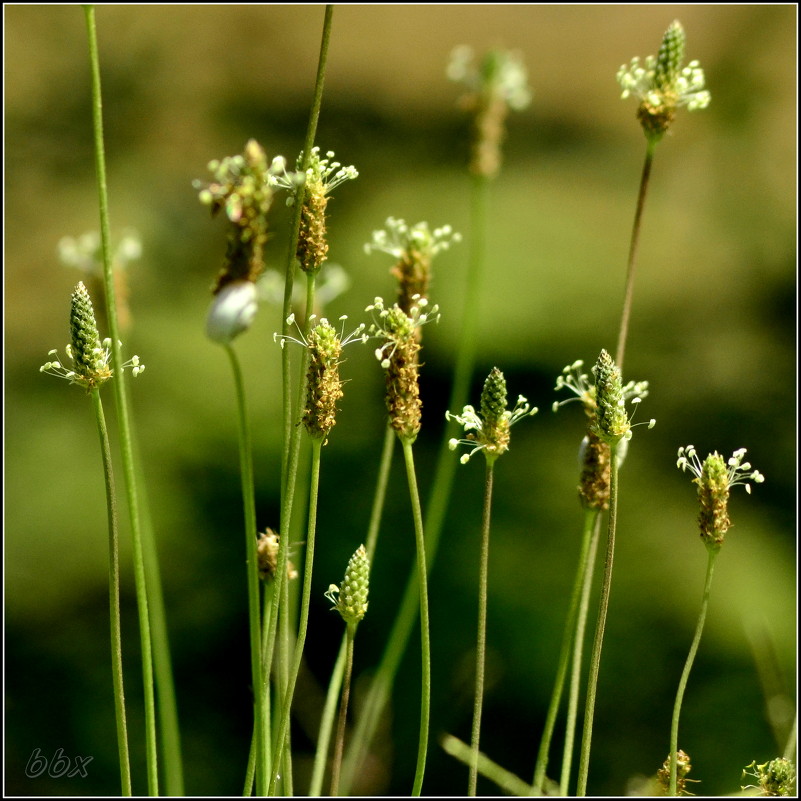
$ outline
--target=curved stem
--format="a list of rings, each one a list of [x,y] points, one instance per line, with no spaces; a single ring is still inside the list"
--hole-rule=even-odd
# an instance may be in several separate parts
[[[158,766],[152,646],[147,591],[147,584],[133,454],[131,428],[128,412],[125,378],[115,297],[114,279],[111,258],[109,213],[102,114],[102,99],[94,6],[84,6],[88,37],[91,73],[95,163],[97,175],[105,295],[115,377],[113,382],[123,468],[130,519],[133,550],[134,572],[140,630],[145,712],[147,773],[149,796],[158,795]]]
[[[606,559],[593,647],[590,664],[590,673],[588,678],[583,735],[582,740],[578,779],[577,796],[585,796],[586,792],[596,695],[600,664],[610,593],[614,553],[618,496],[618,462],[616,453],[617,447],[613,445],[610,450],[610,502],[608,526]]]
[[[116,499],[109,440],[99,388],[91,392],[101,446],[107,505],[109,537],[109,584],[112,674],[115,703],[115,714],[121,778],[122,796],[132,796],[130,760],[129,756],[123,678],[120,602],[119,544]]]
[[[420,796],[425,770],[429,730],[431,677],[429,619],[427,584],[427,572],[422,514],[415,473],[412,441],[401,438],[402,442],[414,522],[416,545],[420,611],[422,674],[420,724],[417,764],[412,795]]]
[[[275,744],[275,750],[272,762],[274,775],[271,777],[269,795],[274,794],[284,750],[288,730],[290,713],[294,692],[303,654],[308,624],[316,528],[317,507],[321,454],[321,448],[324,440],[318,437],[312,439],[312,456],[309,509],[303,587],[298,634],[295,646],[294,656],[285,693],[278,734]]]
[[[482,530],[480,556],[478,620],[476,660],[476,682],[471,742],[471,758],[469,776],[468,795],[474,797],[476,792],[478,772],[480,732],[485,678],[486,636],[488,587],[488,568],[490,524],[494,469],[494,460],[486,459],[484,503],[482,518]]]
[[[642,173],[629,250],[625,295],[615,359],[617,365],[622,372],[633,294],[633,289],[642,216],[644,208],[655,147],[657,142],[649,137]]]
[[[225,348],[231,363],[237,400],[241,484],[245,524],[249,630],[251,658],[251,678],[254,695],[254,719],[256,723],[258,747],[256,765],[257,793],[261,795],[266,787],[266,766],[263,759],[259,758],[264,752],[266,739],[262,675],[259,582],[257,546],[257,534],[252,457],[252,444],[246,406],[244,384],[240,364],[233,347],[227,344]]]
[[[584,640],[589,607],[589,602],[595,568],[601,521],[600,510],[587,510],[587,517],[592,512],[593,519],[590,549],[587,556],[573,650],[571,677],[563,758],[560,780],[560,795],[567,795],[572,765],[573,751],[578,708]]]
[[[534,795],[540,795],[543,789],[549,757],[549,751],[568,668],[570,663],[571,647],[578,639],[577,622],[579,603],[591,572],[587,569],[591,543],[596,522],[599,518],[598,510],[586,509],[584,519],[584,527],[577,570],[564,629],[556,677],[553,688],[536,763],[532,790]],[[571,749],[565,742],[565,755],[569,754]],[[564,781],[561,788],[562,795],[565,790]]]
[[[679,721],[684,694],[690,673],[700,642],[707,614],[710,590],[715,559],[720,549],[708,549],[708,558],[705,582],[700,613],[691,647],[681,676],[674,706],[671,726],[670,747],[670,784],[669,795],[673,796],[677,795],[677,766],[678,732]]]
[[[332,769],[330,796],[334,797],[338,796],[340,773],[344,748],[345,728],[350,691],[353,661],[354,639],[357,624],[348,624],[346,632],[346,653],[342,694],[340,705],[335,746],[335,750]]]

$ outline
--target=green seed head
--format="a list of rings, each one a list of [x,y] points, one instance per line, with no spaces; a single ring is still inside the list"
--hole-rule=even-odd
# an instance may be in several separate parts
[[[762,792],[757,795],[766,796],[790,796],[795,795],[796,771],[792,762],[785,758],[778,758],[757,766],[755,759],[743,772],[743,780],[748,776],[757,778],[757,784],[742,787],[743,790],[758,789]]]
[[[637,116],[648,139],[657,143],[673,122],[676,110],[681,107],[693,110],[706,108],[711,100],[710,93],[705,88],[705,75],[698,62],[694,60],[683,66],[686,38],[683,28],[678,21],[674,21],[665,32],[657,56],[648,55],[642,63],[638,57],[631,60],[630,65],[622,65],[617,74],[617,79],[623,89],[622,98],[633,96],[639,101]]]
[[[725,460],[716,452],[707,456],[703,464],[700,477],[696,479],[698,486],[698,493],[700,509],[698,521],[702,539],[708,548],[719,549],[723,542],[725,534],[731,524],[728,516],[729,482],[728,471]]]
[[[657,87],[664,90],[673,86],[679,76],[684,57],[686,36],[680,21],[676,20],[671,23],[664,35],[657,55],[654,80]]]
[[[350,625],[355,625],[364,617],[368,606],[369,576],[370,564],[363,544],[353,555],[349,561],[342,584],[338,587],[332,584],[324,595],[330,600],[345,622]]]
[[[337,401],[343,396],[342,385],[339,375],[339,368],[342,345],[336,330],[327,320],[322,319],[320,323],[312,328],[308,336],[309,364],[307,378],[307,400],[302,421],[311,437],[326,438],[335,423]]]
[[[71,349],[76,372],[88,381],[101,383],[110,377],[111,373],[103,356],[104,352],[99,337],[93,306],[88,292],[83,282],[79,282],[72,293],[70,319]]]
[[[617,444],[620,440],[629,435],[631,429],[625,407],[625,401],[622,381],[620,371],[607,351],[602,350],[593,371],[595,376],[597,415],[595,423],[595,433],[604,441],[611,445]]]

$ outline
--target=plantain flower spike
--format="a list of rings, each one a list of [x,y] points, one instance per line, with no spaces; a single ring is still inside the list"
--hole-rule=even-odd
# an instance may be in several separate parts
[[[607,351],[602,350],[593,369],[595,380],[595,398],[597,406],[597,417],[592,423],[592,430],[601,439],[611,446],[615,446],[624,441],[630,440],[632,433],[631,419],[626,410],[626,394],[619,369]],[[642,396],[636,396],[630,401],[635,404],[640,402]],[[652,418],[647,427],[652,428],[656,423]]]
[[[305,174],[305,179],[299,182],[296,176],[303,176],[302,170],[303,152],[297,158],[295,174],[277,175],[274,179],[276,185],[288,189],[290,193],[287,203],[292,206],[301,192],[303,197],[296,255],[300,268],[305,272],[314,275],[318,273],[327,258],[328,250],[326,220],[326,210],[331,191],[344,182],[358,177],[358,172],[354,166],[343,167],[340,162],[334,160],[334,151],[329,151],[321,159],[319,147],[313,147],[311,153],[310,162]]]
[[[751,469],[751,464],[743,461],[747,449],[738,449],[727,461],[716,452],[711,454],[701,463],[694,445],[679,448],[677,466],[684,471],[689,470],[694,476],[693,483],[697,484],[700,509],[698,520],[701,538],[708,549],[719,550],[723,543],[725,535],[731,524],[728,514],[728,501],[731,487],[743,484],[750,495],[751,489],[749,482],[764,483],[764,477],[759,471]]]
[[[686,778],[692,769],[691,761],[689,755],[682,750],[678,750],[676,755],[677,773],[677,795],[681,796],[686,795],[693,795],[687,788],[687,782],[693,782],[697,783],[699,780]],[[668,795],[670,786],[670,756],[667,757],[661,768],[657,771],[656,782],[657,795]]]
[[[348,626],[356,626],[367,612],[368,600],[370,563],[364,545],[361,545],[350,559],[341,586],[331,584],[325,596],[333,605],[333,609],[337,610]]]
[[[386,229],[373,231],[372,241],[364,246],[367,254],[376,251],[387,253],[398,260],[391,273],[398,279],[398,306],[408,316],[417,298],[427,298],[429,286],[432,260],[438,253],[449,248],[451,244],[461,242],[461,235],[453,231],[451,226],[447,225],[431,230],[426,222],[420,222],[410,227],[403,219],[389,217],[386,221]]]
[[[459,459],[463,465],[476,453],[482,450],[488,463],[492,463],[509,448],[510,426],[527,416],[533,416],[539,410],[535,407],[532,408],[525,397],[520,394],[513,409],[507,409],[507,390],[504,375],[498,368],[494,367],[485,381],[481,395],[480,408],[478,414],[473,406],[465,406],[460,416],[446,411],[446,419],[455,421],[463,426],[466,436],[463,440],[454,438],[449,441],[449,450],[454,450],[462,444],[471,449]]]
[[[583,360],[578,360],[563,369],[562,374],[557,377],[555,390],[568,389],[574,396],[561,401],[555,401],[552,406],[554,412],[564,405],[574,401],[581,401],[587,420],[587,433],[583,439],[579,451],[579,463],[582,470],[578,490],[580,502],[586,508],[606,510],[609,506],[611,471],[611,453],[609,444],[597,434],[597,417],[596,386],[591,382],[588,373],[581,372],[584,365]],[[624,401],[638,402],[648,395],[648,381],[630,381],[622,387]],[[627,450],[627,441],[623,438],[616,448],[616,458],[618,467],[622,466]]]
[[[391,308],[386,308],[381,297],[376,297],[373,303],[367,306],[366,311],[372,312],[374,321],[369,330],[370,335],[383,340],[383,345],[375,350],[375,356],[386,371],[386,402],[391,426],[402,440],[414,442],[421,428],[422,404],[419,391],[419,353],[421,346],[419,340],[419,327],[430,321],[439,319],[437,305],[429,307],[427,298],[413,297],[414,303],[407,315],[396,302]]]
[[[519,54],[499,49],[489,51],[480,62],[476,62],[474,51],[469,46],[461,45],[453,50],[446,74],[451,80],[465,84],[468,90],[461,100],[461,105],[475,116],[470,171],[483,178],[491,179],[497,176],[501,165],[501,145],[505,135],[505,122],[509,109],[522,110],[530,104],[531,96],[526,68]]]
[[[792,796],[796,795],[796,768],[790,760],[782,757],[760,765],[756,764],[755,760],[744,769],[742,778],[751,777],[757,779],[757,784],[752,784],[742,787],[744,791],[756,789],[760,790],[758,795],[764,797]]]
[[[73,291],[71,298],[70,323],[71,342],[66,348],[67,356],[73,364],[72,368],[64,367],[59,359],[57,350],[51,350],[48,355],[54,358],[40,367],[40,372],[66,379],[73,383],[83,387],[89,392],[100,387],[113,376],[113,372],[109,365],[112,357],[111,339],[100,340],[91,298],[83,282],[79,282]],[[137,355],[123,364],[121,368],[132,367],[133,376],[139,375],[145,368]]]
[[[706,108],[711,100],[710,92],[705,89],[705,75],[698,61],[694,60],[683,66],[686,38],[682,24],[676,20],[668,28],[663,37],[657,57],[647,56],[643,65],[636,56],[628,66],[622,65],[617,74],[617,79],[623,90],[622,98],[633,96],[641,102],[636,113],[646,136],[652,142],[658,142],[674,121],[676,109],[686,106],[690,111]]]
[[[213,216],[224,210],[229,226],[227,248],[222,267],[212,287],[214,298],[207,317],[206,332],[210,340],[226,345],[251,326],[257,311],[257,294],[255,283],[264,269],[264,247],[267,240],[267,215],[272,203],[278,174],[286,175],[285,158],[278,156],[268,163],[266,152],[256,140],[250,139],[245,146],[243,154],[211,161],[208,166],[214,178],[208,185],[196,180],[192,185],[198,189],[200,202],[209,207]]]
[[[324,318],[310,328],[307,339],[300,330],[300,339],[275,333],[274,339],[279,340],[283,349],[287,341],[295,342],[307,348],[309,352],[309,364],[307,372],[307,396],[302,420],[310,436],[326,440],[335,423],[337,408],[336,403],[343,395],[339,371],[341,351],[344,347],[354,341],[366,342],[368,338],[365,332],[366,324],[361,324],[348,335],[344,335],[344,324],[348,316],[344,315],[339,319],[342,324],[339,331]],[[294,313],[287,320],[288,325],[295,323]],[[311,315],[309,324],[316,319],[316,315]]]
[[[273,530],[268,527],[265,532],[258,535],[257,548],[257,556],[259,572],[259,577],[263,580],[273,580],[277,569],[280,538]],[[298,573],[292,561],[287,561],[287,578],[291,580],[298,578]]]

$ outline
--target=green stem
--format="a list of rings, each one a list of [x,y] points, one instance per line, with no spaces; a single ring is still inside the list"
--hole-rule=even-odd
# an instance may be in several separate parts
[[[472,756],[469,774],[468,796],[474,797],[476,793],[478,770],[480,733],[485,677],[486,639],[488,588],[488,570],[490,523],[494,470],[494,459],[486,459],[485,485],[480,556],[478,617],[476,663],[476,682],[471,742]]]
[[[339,795],[339,781],[344,748],[345,728],[350,692],[353,662],[354,641],[357,623],[347,625],[346,634],[346,654],[342,694],[340,705],[335,746],[335,750],[332,769],[330,796],[335,797]]]
[[[91,74],[95,163],[97,175],[105,294],[115,376],[114,391],[127,500],[130,516],[135,582],[140,629],[145,712],[147,774],[149,796],[158,795],[158,768],[153,661],[147,591],[147,584],[133,454],[131,429],[126,398],[126,387],[120,341],[111,258],[110,229],[102,115],[102,99],[94,6],[84,6],[88,37]]]
[[[386,493],[390,471],[393,451],[396,438],[394,430],[387,425],[380,461],[367,535],[365,549],[369,558],[371,567],[374,561],[376,546],[385,503]]]
[[[507,794],[520,797],[530,797],[531,787],[525,782],[514,774],[499,765],[482,753],[479,753],[478,766],[478,771],[481,775],[495,783]],[[473,759],[473,752],[471,747],[452,735],[445,735],[441,742],[443,748],[447,753],[469,766]]]
[[[315,541],[318,493],[320,469],[322,438],[317,437],[312,439],[312,457],[308,521],[303,589],[299,625],[293,660],[284,697],[284,703],[272,762],[273,768],[273,775],[271,779],[269,794],[274,795],[288,730],[291,707],[296,683],[301,664],[308,625]]]
[[[429,729],[431,677],[429,619],[427,584],[427,571],[422,514],[415,472],[412,442],[409,438],[401,438],[402,442],[414,522],[417,556],[417,564],[420,610],[422,670],[420,726],[417,763],[412,795],[420,796],[425,770]]]
[[[585,707],[585,713],[578,779],[577,796],[586,796],[586,791],[596,695],[602,648],[609,602],[614,554],[618,497],[618,480],[617,447],[613,444],[610,449],[610,502],[608,526],[606,559],[593,647],[591,656]]]
[[[408,578],[400,606],[379,665],[373,677],[343,770],[343,793],[348,794],[354,778],[364,761],[377,730],[379,721],[390,695],[401,659],[405,651],[418,614],[417,570],[413,569]],[[462,316],[462,326],[448,409],[462,409],[468,400],[470,380],[474,369],[478,320],[486,258],[487,201],[489,185],[487,177],[473,175],[471,198],[471,225],[472,238],[466,284],[466,297]],[[444,431],[425,519],[427,562],[429,570],[434,563],[447,510],[458,460],[454,458],[447,444],[457,430],[457,424],[451,420]]]
[[[267,774],[265,760],[259,757],[265,753],[266,740],[263,685],[262,678],[259,581],[257,545],[257,531],[252,454],[252,443],[247,413],[244,384],[240,363],[232,346],[228,344],[225,348],[231,363],[237,400],[241,485],[245,524],[249,631],[251,658],[251,678],[254,695],[254,719],[257,729],[257,746],[256,773],[257,793],[262,796],[267,785]]]
[[[313,797],[321,795],[327,756],[336,713],[337,703],[344,676],[347,647],[347,631],[343,638],[332,674],[321,718],[316,750],[308,796]]]
[[[796,712],[790,732],[785,747],[783,755],[784,758],[792,761],[795,763],[796,758],[797,736],[797,712]]]
[[[641,226],[642,214],[644,209],[651,169],[654,154],[657,140],[649,138],[642,173],[631,238],[627,269],[626,287],[615,360],[618,367],[622,372],[633,294],[634,279],[636,270],[636,262]]]
[[[670,741],[670,783],[669,796],[677,796],[677,765],[678,733],[679,721],[684,694],[690,673],[700,642],[708,609],[710,591],[715,559],[720,549],[708,549],[708,560],[701,609],[694,636],[679,684],[672,717]]]
[[[130,760],[129,756],[123,678],[120,601],[119,540],[118,532],[116,499],[109,440],[99,388],[91,391],[100,441],[106,491],[109,537],[109,586],[112,675],[115,703],[115,713],[120,767],[122,796],[132,796]]]
[[[586,509],[584,519],[584,526],[578,564],[567,617],[565,623],[557,671],[536,763],[532,789],[534,796],[542,794],[549,757],[549,751],[568,668],[570,663],[571,647],[578,641],[577,620],[580,601],[583,595],[583,591],[591,574],[587,569],[591,543],[596,520],[600,518],[597,510]],[[572,750],[572,740],[570,748],[565,744],[565,756]],[[560,790],[564,795],[564,784]]]
[[[343,636],[338,658],[330,679],[324,712],[321,721],[309,795],[313,796],[321,794],[325,762],[333,726],[335,705],[339,694],[343,677],[344,659],[347,636],[347,631]],[[393,451],[396,438],[394,430],[387,425],[379,467],[365,547],[371,566],[374,562],[376,546],[384,507]],[[358,727],[355,736],[361,736],[365,729]],[[354,744],[354,749],[358,751],[359,746]]]
[[[294,406],[292,401],[290,349],[285,347],[282,351],[283,444],[281,468],[281,516],[279,530],[280,535],[276,574],[276,582],[270,628],[267,634],[267,665],[272,665],[279,614],[278,610],[284,595],[283,590],[287,564],[293,502],[300,444],[300,432],[293,424]],[[301,170],[305,173],[309,166],[321,107],[334,5],[326,5],[314,93],[303,150]],[[293,219],[291,225],[283,304],[282,330],[284,337],[290,334],[289,318],[291,311],[296,255],[305,189],[301,187],[296,193]],[[282,694],[280,684],[276,708],[282,707]],[[308,318],[314,307],[307,307],[306,314],[308,328]],[[301,381],[305,380],[305,370],[301,370]]]
[[[595,568],[601,521],[600,510],[587,510],[587,517],[592,516],[593,520],[591,527],[592,533],[589,552],[587,556],[573,649],[571,678],[562,766],[560,781],[560,795],[567,795],[572,765],[573,751],[578,708],[584,640],[589,607],[590,596]]]
[[[246,772],[243,795],[247,797],[252,795],[258,744],[258,722],[254,720],[253,730]],[[264,700],[264,716],[265,736],[269,731],[268,723],[270,719],[270,672],[265,663],[266,651],[266,637],[262,637],[262,696]],[[262,620],[261,629],[264,633],[268,629],[272,608],[272,600],[273,582],[265,583],[262,606]],[[271,770],[268,763],[267,770],[269,775]],[[268,743],[267,751],[270,756]]]

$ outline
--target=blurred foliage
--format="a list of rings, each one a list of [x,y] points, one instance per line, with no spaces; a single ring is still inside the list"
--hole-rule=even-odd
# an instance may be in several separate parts
[[[685,699],[680,746],[691,755],[702,795],[736,791],[743,766],[779,755],[767,709],[781,739],[792,721],[796,647],[795,524],[796,8],[787,6],[356,6],[337,7],[318,142],[362,173],[356,183],[339,188],[330,206],[330,259],[346,268],[353,286],[327,310],[359,322],[374,295],[393,295],[390,257],[365,256],[361,246],[389,215],[467,230],[467,123],[443,70],[455,44],[520,49],[535,92],[532,108],[511,118],[504,167],[491,192],[490,255],[473,398],[494,363],[542,412],[513,433],[511,452],[498,464],[491,555],[488,676],[482,750],[529,781],[552,683],[580,535],[576,454],[584,423],[577,407],[550,414],[555,376],[578,357],[589,364],[616,339],[631,221],[645,145],[632,102],[621,102],[614,72],[634,55],[654,53],[669,22],[679,16],[688,34],[688,54],[704,66],[713,101],[707,112],[683,113],[656,152],[641,249],[625,376],[652,383],[642,414],[658,420],[654,431],[637,430],[622,478],[618,552],[598,699],[590,788],[618,796],[636,776],[653,774],[666,757],[672,702],[699,608],[706,557],[695,528],[695,489],[675,467],[676,448],[693,442],[701,453],[744,448],[767,482],[732,499],[733,530],[718,565],[707,628]],[[250,734],[245,576],[233,392],[224,354],[202,336],[209,287],[224,251],[222,226],[208,220],[191,187],[211,159],[239,152],[250,136],[292,161],[303,139],[318,53],[322,6],[100,6],[98,16],[113,230],[138,229],[145,253],[129,270],[133,326],[125,348],[140,354],[149,369],[132,389],[150,508],[160,544],[190,794],[233,794],[241,788]],[[98,227],[83,14],[74,6],[5,6],[5,383],[6,793],[112,795],[118,788],[109,669],[104,498],[93,421],[85,397],[37,373],[49,349],[66,343],[69,292],[80,275],[56,263],[57,240]],[[383,424],[382,377],[370,350],[351,347],[343,370],[346,396],[323,460],[314,600],[294,738],[299,791],[304,791],[319,707],[342,630],[322,594],[365,535]],[[425,793],[463,793],[467,771],[435,744],[443,731],[469,738],[482,470],[461,466],[431,585],[433,648],[432,740]],[[251,332],[236,344],[246,367],[254,434],[259,526],[277,526],[280,458],[279,306],[264,305]],[[442,306],[442,322],[426,331],[423,375],[424,427],[417,447],[421,488],[430,486],[460,327],[467,242],[438,257],[431,298]],[[360,628],[353,710],[380,655],[413,555],[408,499],[397,463],[371,584],[370,612]],[[419,662],[413,636],[379,745],[359,792],[408,794],[415,758]],[[130,562],[125,552],[124,645],[135,776],[142,776],[143,749],[137,633]],[[86,779],[25,779],[24,767],[34,749],[93,757]],[[288,214],[276,207],[268,258],[282,270]]]

